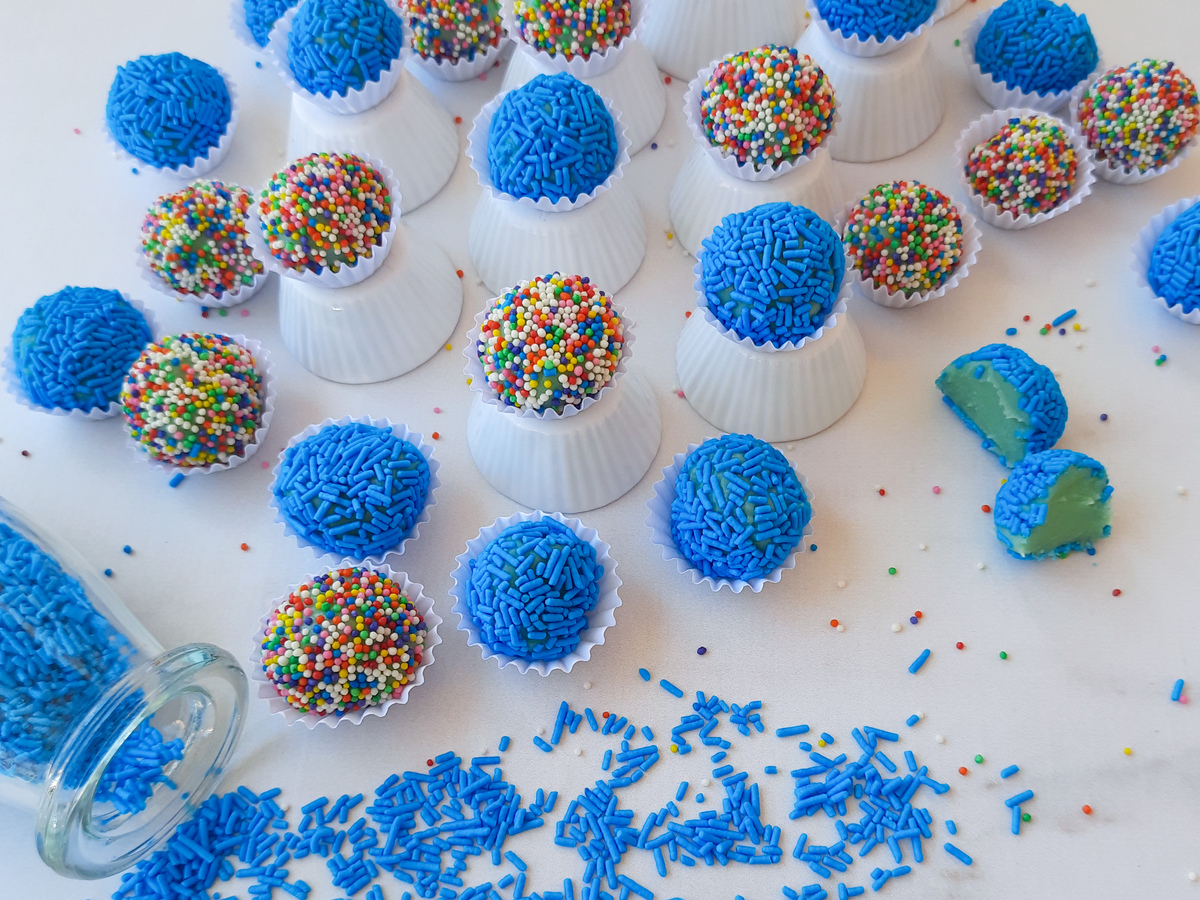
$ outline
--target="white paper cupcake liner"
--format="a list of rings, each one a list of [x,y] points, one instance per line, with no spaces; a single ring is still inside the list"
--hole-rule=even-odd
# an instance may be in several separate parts
[[[477,537],[467,542],[466,551],[456,558],[457,566],[452,575],[455,585],[448,591],[455,601],[452,611],[459,616],[458,630],[467,633],[467,647],[479,646],[484,660],[495,659],[501,670],[512,665],[522,676],[532,671],[544,677],[555,671],[570,672],[578,662],[589,660],[594,647],[604,644],[606,629],[615,624],[615,610],[622,605],[618,590],[623,581],[616,573],[617,563],[609,554],[610,546],[600,539],[595,529],[585,527],[578,519],[568,518],[558,513],[547,513],[537,510],[531,513],[519,512],[511,516],[499,518],[492,525],[482,528]],[[571,529],[579,539],[591,545],[595,551],[598,563],[605,568],[599,584],[599,595],[596,605],[587,616],[588,627],[581,635],[579,644],[572,653],[559,659],[531,661],[498,653],[484,643],[466,605],[466,587],[470,577],[469,563],[481,553],[488,543],[513,524],[550,518]]]
[[[1140,184],[1150,181],[1175,169],[1182,161],[1188,157],[1200,136],[1200,131],[1179,149],[1174,157],[1164,165],[1142,172],[1136,169],[1127,170],[1110,159],[1101,159],[1094,149],[1089,147],[1093,153],[1095,161],[1095,174],[1106,182],[1124,185]],[[1084,133],[1079,116],[1079,109],[1085,90],[1109,70],[1102,70],[1097,76],[1078,86],[1071,92],[1069,101],[1070,121],[1080,134]]]
[[[151,456],[140,443],[130,437],[129,442],[132,452],[140,459],[158,471],[173,475],[177,473],[186,476],[211,474],[236,468],[253,457],[265,441],[274,412],[277,392],[270,354],[262,343],[239,334],[231,334],[226,336],[249,351],[253,357],[262,379],[263,411],[260,425],[256,430],[252,441],[245,445],[242,455],[230,457],[225,463],[215,463],[201,467],[184,467],[161,461]],[[220,332],[172,332],[177,333],[202,333],[221,334]]]
[[[93,421],[110,418],[121,413],[121,404],[119,400],[112,401],[105,407],[96,407],[85,412],[79,409],[66,409],[59,407],[44,407],[33,402],[26,394],[20,383],[11,339],[4,346],[3,356],[0,360],[0,366],[6,390],[21,405],[34,412],[75,419]],[[120,291],[123,299],[140,312],[146,321],[153,341],[159,333],[154,318],[141,302]]]
[[[778,165],[756,168],[752,163],[740,164],[735,155],[726,155],[709,141],[704,129],[701,113],[702,91],[721,61],[717,60],[701,71],[690,83],[684,99],[684,110],[686,123],[695,139],[713,161],[727,174],[748,182],[762,182],[774,180],[810,164],[823,153],[827,153],[829,145],[836,135],[840,118],[835,95],[834,116],[821,143],[802,156],[794,159],[783,161]]]
[[[404,68],[405,41],[402,37],[400,53],[392,60],[388,68],[380,72],[376,80],[368,82],[360,89],[348,89],[345,94],[334,94],[328,97],[310,92],[299,84],[291,70],[288,58],[288,41],[294,18],[300,8],[298,4],[285,11],[276,22],[270,33],[266,50],[271,57],[277,71],[289,90],[328,112],[346,115],[361,113],[381,103],[390,93]],[[393,0],[389,0],[389,5],[402,21],[404,17]]]
[[[443,621],[434,610],[434,602],[423,593],[423,585],[410,580],[406,573],[395,571],[385,564],[379,563],[368,567],[400,584],[402,593],[412,601],[426,625],[421,665],[415,670],[415,676],[402,690],[401,696],[339,716],[331,714],[322,715],[298,710],[285,700],[263,670],[261,641],[271,616],[270,611],[259,619],[259,628],[252,640],[252,650],[249,656],[249,672],[259,698],[266,701],[271,714],[281,716],[289,726],[300,723],[311,730],[323,725],[333,728],[343,723],[358,725],[368,716],[383,716],[393,707],[407,703],[413,690],[423,684],[426,672],[434,663],[433,649],[442,642],[437,630]],[[290,585],[286,593],[272,601],[272,611],[281,604],[306,581]],[[330,566],[328,571],[364,565],[347,559],[338,564]],[[313,577],[324,575],[323,571],[315,573]]]
[[[979,95],[995,109],[1019,108],[1036,110],[1046,113],[1053,113],[1067,105],[1070,100],[1073,88],[1044,93],[1038,92],[1028,92],[994,79],[992,75],[984,72],[976,61],[975,48],[980,32],[994,9],[989,8],[976,17],[968,26],[961,39],[960,43],[969,75]],[[1097,65],[1081,82],[1087,85],[1105,70],[1103,56],[1099,54]]]
[[[492,180],[488,155],[488,147],[491,120],[506,94],[500,93],[484,106],[475,119],[469,136],[466,154],[481,186],[489,196],[507,201],[528,209],[546,212],[564,212],[582,208],[607,191],[622,177],[624,167],[629,163],[630,139],[619,112],[606,98],[600,97],[614,122],[617,140],[617,152],[613,170],[607,178],[589,192],[580,195],[573,200],[563,197],[553,202],[547,197],[516,197],[499,190]]]
[[[1175,317],[1190,324],[1200,325],[1200,307],[1187,312],[1183,311],[1182,304],[1169,305],[1166,299],[1158,295],[1149,282],[1148,275],[1153,248],[1161,235],[1177,218],[1190,208],[1200,202],[1200,196],[1184,199],[1166,207],[1161,212],[1151,219],[1147,226],[1140,231],[1133,249],[1131,268],[1136,278],[1138,289],[1143,295]]]
[[[704,574],[680,553],[671,535],[671,505],[676,497],[675,482],[688,456],[699,447],[698,443],[689,445],[685,452],[674,456],[672,464],[662,470],[662,477],[653,487],[653,496],[645,503],[649,512],[646,523],[651,532],[651,542],[660,548],[663,559],[674,563],[678,572],[691,578],[693,584],[707,584],[715,593],[726,587],[738,594],[747,587],[758,594],[766,583],[778,583],[784,571],[795,568],[799,553],[805,551],[812,531],[812,519],[805,525],[799,542],[783,563],[765,577],[744,580],[712,577]],[[803,474],[796,472],[796,476],[803,487],[805,496],[812,506],[814,500],[807,481]]]
[[[441,351],[457,326],[463,303],[463,284],[450,260],[426,232],[401,224],[394,236],[394,247],[373,277],[348,287],[330,288],[293,279],[282,279],[279,291],[279,327],[286,348],[304,368],[321,378],[345,384],[379,383],[413,370]]]
[[[967,0],[939,0],[933,17],[932,22],[935,23],[952,14],[961,8],[966,4]]]
[[[506,36],[502,36],[497,45],[488,47],[475,54],[474,58],[469,60],[461,58],[453,61],[442,58],[430,58],[424,57],[414,51],[407,56],[407,63],[415,66],[433,77],[448,82],[462,82],[477,78],[492,69],[500,59],[509,41]]]
[[[692,80],[700,69],[710,62],[740,51],[769,44],[791,45],[805,28],[804,10],[796,0],[653,0],[652,13],[639,31],[639,38],[651,51],[660,69],[685,82]]]
[[[981,234],[974,216],[964,209],[958,208],[963,225],[963,248],[958,263],[945,282],[933,291],[917,292],[907,295],[901,290],[889,293],[887,289],[876,286],[870,278],[856,268],[848,250],[846,254],[847,277],[859,295],[881,306],[896,309],[909,308],[944,296],[968,277],[981,249]],[[846,207],[839,216],[835,228],[842,235],[851,214],[859,201],[855,201]]]
[[[207,150],[207,158],[197,158],[191,165],[172,167],[159,166],[151,162],[139,159],[128,152],[118,143],[105,122],[103,130],[109,145],[116,156],[133,168],[144,167],[190,180],[206,175],[218,166],[228,152],[238,123],[240,107],[240,97],[235,84],[226,72],[221,68],[214,66],[226,86],[230,99],[230,117],[225,129],[216,146]]]
[[[526,53],[536,58],[540,64],[549,70],[568,73],[580,80],[591,78],[605,73],[612,69],[626,51],[629,42],[636,40],[645,16],[643,9],[643,0],[631,0],[631,33],[616,44],[607,48],[602,52],[590,54],[587,59],[577,55],[571,59],[533,47],[526,42],[521,34],[510,4],[505,4],[502,12],[507,34],[519,53]]]
[[[252,200],[246,228],[248,242],[254,254],[264,263],[264,267],[279,274],[281,278],[298,280],[310,284],[333,288],[345,287],[356,284],[367,278],[383,264],[391,248],[401,216],[401,197],[398,185],[391,170],[373,157],[361,154],[355,154],[367,161],[381,176],[390,193],[392,201],[391,220],[379,243],[373,247],[370,256],[360,256],[353,265],[341,265],[336,273],[324,266],[319,273],[308,269],[298,270],[287,267],[270,251],[262,232],[263,225],[259,209],[260,197]]]
[[[850,162],[876,162],[900,156],[923,144],[938,128],[944,116],[945,105],[940,72],[933,56],[929,34],[917,36],[895,52],[868,60],[847,56],[836,49],[827,32],[819,28],[808,28],[797,43],[797,49],[819,63],[834,86],[840,120],[837,133],[827,141],[834,160]]]
[[[360,560],[355,560],[355,564],[378,566],[385,562],[389,557],[402,555],[408,542],[418,539],[420,526],[431,519],[431,510],[437,503],[436,492],[440,484],[438,476],[440,464],[434,456],[433,447],[424,442],[422,434],[410,431],[403,423],[397,424],[386,418],[377,419],[369,416],[352,417],[344,416],[336,420],[326,419],[319,423],[308,426],[289,440],[283,451],[279,453],[269,490],[269,505],[275,514],[275,521],[284,526],[286,535],[293,538],[300,547],[310,550],[314,555],[323,560],[347,559],[344,554],[334,551],[327,551],[303,536],[285,517],[274,492],[287,450],[331,425],[344,426],[355,423],[381,428],[391,427],[393,435],[414,445],[426,459],[430,470],[430,481],[425,506],[411,528],[410,533],[395,546],[379,554],[373,554]]]
[[[961,188],[977,215],[988,224],[1004,230],[1019,230],[1040,224],[1056,217],[1079,205],[1088,196],[1095,181],[1093,156],[1082,137],[1072,125],[1057,117],[1040,110],[1025,108],[1009,108],[987,114],[971,123],[962,133],[955,145],[954,156]],[[1075,180],[1067,199],[1051,210],[1033,215],[1022,213],[1016,217],[996,204],[987,201],[974,191],[965,170],[973,148],[995,136],[1011,118],[1049,117],[1062,128],[1076,152],[1077,167]]]
[[[896,51],[906,44],[912,41],[938,20],[938,12],[936,7],[927,20],[900,38],[889,37],[882,41],[872,37],[864,40],[854,35],[847,36],[840,31],[830,27],[820,15],[815,0],[805,0],[805,7],[811,18],[813,25],[824,33],[838,50],[848,55],[861,58],[872,58],[886,55]]]

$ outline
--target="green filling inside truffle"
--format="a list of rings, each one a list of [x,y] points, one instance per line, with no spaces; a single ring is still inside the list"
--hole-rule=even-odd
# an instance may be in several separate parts
[[[985,439],[985,447],[1001,456],[1011,467],[1026,456],[1027,438],[1020,436],[1029,432],[1030,417],[1020,409],[1020,395],[1014,386],[995,371],[990,361],[968,362],[962,368],[952,364],[946,368],[936,382],[938,387]],[[983,369],[979,378],[974,376],[979,368]]]
[[[1110,522],[1110,505],[1101,499],[1108,480],[1092,469],[1070,466],[1057,479],[1049,491],[1045,503],[1047,510],[1043,523],[1033,528],[1027,537],[1016,536],[1001,527],[1000,532],[1010,541],[1013,550],[1023,556],[1039,556],[1050,553],[1061,547],[1073,544],[1088,546],[1105,536]]]

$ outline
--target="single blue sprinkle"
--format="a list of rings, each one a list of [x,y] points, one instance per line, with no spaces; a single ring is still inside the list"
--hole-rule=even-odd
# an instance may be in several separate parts
[[[1018,332],[1017,328],[1013,327],[1006,328],[1006,335],[1011,336],[1015,336]]]
[[[124,545],[122,549],[123,553],[127,555],[131,555],[133,551],[131,545]]]
[[[261,61],[256,61],[255,65],[257,69],[261,69],[262,65]]]
[[[131,173],[135,175],[139,174],[138,169],[135,167],[131,167]]]
[[[915,674],[919,671],[928,659],[931,653],[930,649],[924,649],[921,653],[910,665],[908,669],[910,673]]]
[[[666,679],[661,679],[659,683],[661,687],[669,693],[679,698],[683,698],[683,691]]]
[[[1011,765],[1001,770],[1000,774],[1001,778],[1007,779],[1019,771],[1019,767],[1016,765]]]
[[[1100,420],[1102,421],[1106,421],[1108,420],[1108,416],[1105,412],[1100,415]]]
[[[169,481],[169,487],[176,488],[183,483],[185,476],[181,473],[175,473]]]
[[[915,625],[919,624],[919,619],[915,616],[911,616],[909,620],[911,624]]]
[[[1060,315],[1053,320],[1052,321],[1052,327],[1057,327],[1074,317],[1077,313],[1077,309],[1071,309]]]
[[[707,647],[702,646],[697,649],[697,654],[702,656],[707,653]]]
[[[815,544],[811,544],[809,548],[811,552],[816,552],[818,548],[819,547]]]
[[[533,736],[533,743],[540,749],[547,753],[552,751],[552,746],[539,736]]]
[[[107,577],[113,577],[113,570],[110,568],[106,568],[103,574]]]
[[[499,750],[502,752],[506,752],[510,743],[510,739],[508,735],[502,736],[499,742]]]
[[[769,765],[764,767],[764,773],[771,775],[777,774],[777,767],[773,765]]]
[[[1184,679],[1178,679],[1174,685],[1171,694],[1171,700],[1175,702],[1180,701],[1185,684]]]
[[[821,732],[820,737],[827,745],[831,745],[835,743],[835,739],[829,734],[825,732]]]
[[[919,715],[914,714],[910,715],[906,721],[906,725],[910,727],[914,726],[920,719]]]
[[[644,668],[639,668],[639,674],[643,681],[649,682],[651,678],[651,674],[648,670]]]
[[[947,819],[945,823],[947,830],[952,836],[957,834],[957,828],[956,823],[952,820]]]
[[[783,727],[776,729],[775,733],[777,737],[783,738],[795,736],[807,733],[811,728],[805,724]]]
[[[944,848],[946,851],[966,865],[971,865],[973,861],[971,857],[951,843],[948,842],[944,844]]]
[[[652,142],[650,146],[651,149],[654,150],[658,149],[658,145],[657,142]]]
[[[695,803],[703,803],[705,799],[705,795],[702,793],[697,793],[695,796]]]
[[[1027,790],[1008,798],[1005,802],[1005,805],[1011,808],[1019,805],[1031,799],[1035,796],[1033,791]]]

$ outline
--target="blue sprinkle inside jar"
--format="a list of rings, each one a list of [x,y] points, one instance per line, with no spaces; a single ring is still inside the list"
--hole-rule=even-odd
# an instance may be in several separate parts
[[[279,17],[296,4],[299,0],[243,0],[245,23],[256,43],[261,47],[267,47],[270,33]]]
[[[816,0],[818,13],[831,30],[840,31],[845,37],[854,36],[865,41],[871,39],[883,41],[889,38],[902,38],[929,20],[937,7],[937,0]]]
[[[996,82],[1027,93],[1047,94],[1070,90],[1086,78],[1099,64],[1098,49],[1085,15],[1077,15],[1067,4],[1057,4],[1049,0],[1006,0],[988,16],[976,40],[974,51],[975,59],[981,70]]]
[[[298,83],[312,94],[330,97],[360,90],[369,82],[377,81],[400,57],[404,24],[385,0],[303,0],[292,21],[287,50],[288,67]]]
[[[1164,299],[1169,307],[1179,307],[1182,313],[1190,313],[1200,307],[1200,203],[1187,209],[1163,230],[1153,246],[1147,275],[1150,286],[1156,295]]]

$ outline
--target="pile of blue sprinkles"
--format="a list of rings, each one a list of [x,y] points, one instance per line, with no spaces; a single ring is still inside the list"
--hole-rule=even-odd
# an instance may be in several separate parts
[[[731,434],[706,441],[688,455],[675,480],[675,497],[671,504],[671,536],[679,552],[707,577],[743,580],[763,578],[781,566],[800,542],[813,511],[800,481],[787,459],[774,447],[748,434]]]
[[[760,205],[747,212],[730,214],[703,242],[702,285],[708,309],[721,324],[759,346],[800,341],[822,328],[838,297],[845,270],[845,259],[840,237],[829,224],[805,207],[783,202]]]
[[[1162,231],[1152,249],[1147,277],[1153,292],[1167,302],[1168,307],[1179,307],[1184,314],[1200,308],[1200,203],[1186,210]]]
[[[431,471],[427,460],[416,446],[392,433],[392,428],[357,423],[342,425],[331,424],[286,450],[273,491],[284,519],[304,538],[324,551],[359,560],[387,553],[407,537],[425,507],[430,489]]]
[[[303,0],[294,16],[288,40],[287,57],[290,70],[298,83],[311,93],[328,97],[335,95],[345,96],[350,90],[361,90],[367,83],[376,81],[398,60],[402,47],[403,22],[384,0]]]
[[[1027,93],[1048,94],[1072,89],[1095,69],[1099,60],[1098,49],[1085,15],[1076,15],[1068,5],[1055,3],[1050,0],[1006,0],[988,16],[976,40],[974,51],[975,59],[981,70],[995,81]]]
[[[299,0],[243,0],[245,23],[253,38],[260,47],[266,47],[269,41],[270,33],[278,19],[289,9],[296,5]]]
[[[855,36],[862,40],[874,39],[882,42],[890,37],[901,38],[926,22],[934,14],[938,0],[817,0],[817,10],[821,17],[830,28],[848,36]]]

